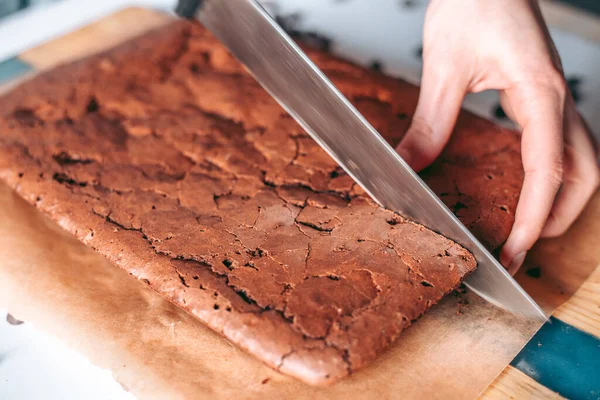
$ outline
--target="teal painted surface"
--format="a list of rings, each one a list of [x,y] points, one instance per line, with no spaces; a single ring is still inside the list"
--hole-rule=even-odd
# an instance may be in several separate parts
[[[22,61],[15,57],[14,57],[1,62],[0,63],[0,84],[5,83],[22,75],[34,69],[26,62]]]
[[[600,400],[600,339],[578,329],[555,318],[551,317],[550,323],[546,323],[510,364],[541,384],[567,398],[574,400],[583,399]]]

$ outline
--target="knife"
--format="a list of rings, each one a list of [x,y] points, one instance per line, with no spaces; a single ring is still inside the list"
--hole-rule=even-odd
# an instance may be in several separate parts
[[[255,0],[180,0],[175,11],[178,15],[188,18],[196,18],[206,27],[241,61],[260,84],[367,193],[380,205],[415,221],[459,243],[473,254],[479,266],[465,281],[466,286],[492,304],[532,319],[547,321],[546,314],[487,250],[443,203],[397,153],[335,87],[285,32]]]

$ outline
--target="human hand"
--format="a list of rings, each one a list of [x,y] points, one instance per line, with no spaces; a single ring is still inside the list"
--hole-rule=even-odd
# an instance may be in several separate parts
[[[539,237],[549,237],[561,235],[575,220],[599,185],[599,173],[596,152],[588,128],[575,108],[575,104],[567,88],[559,58],[535,0],[432,0],[426,14],[424,31],[422,84],[418,105],[410,128],[396,150],[417,172],[431,163],[440,153],[450,137],[465,93],[493,89],[499,90],[501,103],[506,112],[522,129],[522,159],[525,175],[523,186],[516,211],[515,223],[501,253],[501,262],[512,274],[521,266],[527,252]]]

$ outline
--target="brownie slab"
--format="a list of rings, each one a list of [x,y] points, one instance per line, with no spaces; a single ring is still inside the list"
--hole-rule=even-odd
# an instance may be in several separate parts
[[[91,247],[274,368],[313,384],[327,384],[351,373],[372,361],[414,320],[454,288],[477,266],[471,254],[456,243],[374,204],[319,146],[290,118],[207,31],[195,23],[179,21],[100,55],[61,67],[30,80],[0,100],[0,177],[31,203]],[[460,116],[456,133],[441,158],[422,175],[473,232],[492,250],[497,250],[508,235],[522,179],[517,135],[466,113]],[[419,92],[414,86],[355,66],[318,51],[306,51],[390,143],[396,144],[407,129]]]

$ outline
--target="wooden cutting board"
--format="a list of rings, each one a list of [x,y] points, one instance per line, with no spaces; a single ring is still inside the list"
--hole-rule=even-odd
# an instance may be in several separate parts
[[[587,332],[595,337],[600,337],[600,270],[600,193],[597,193],[580,219],[566,235],[560,238],[540,242],[532,252],[526,264],[518,276],[520,282],[546,310],[555,310],[553,316],[579,331]],[[129,8],[105,18],[78,31],[28,51],[0,65],[0,80],[3,71],[13,74],[12,79],[4,84],[4,89],[33,74],[76,59],[107,49],[148,30],[170,22],[170,17],[160,13],[138,8]],[[515,367],[509,365],[490,387],[481,395],[485,398],[556,398],[561,396],[533,379],[534,372],[524,372],[517,362],[513,362]],[[98,331],[98,341],[113,340]],[[74,335],[64,332],[65,341],[72,339]],[[127,371],[133,375],[149,370]],[[533,338],[533,350],[538,346]],[[86,334],[94,336],[94,331]]]

